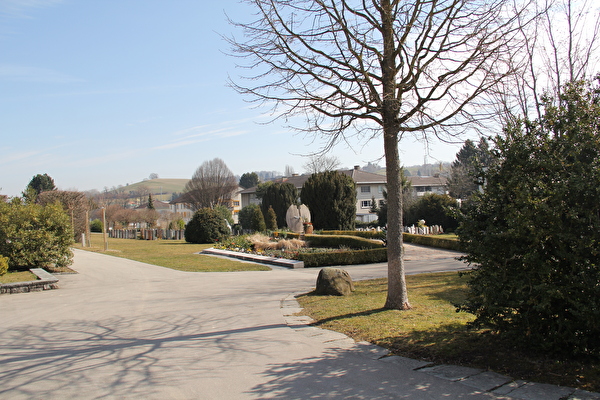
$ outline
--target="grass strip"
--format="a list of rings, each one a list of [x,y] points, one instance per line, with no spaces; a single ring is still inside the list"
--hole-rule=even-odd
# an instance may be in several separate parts
[[[269,271],[269,267],[263,265],[210,256],[194,254],[213,246],[209,244],[193,244],[180,240],[145,240],[123,239],[108,238],[108,251],[104,251],[102,234],[91,234],[91,247],[82,247],[80,243],[74,246],[76,248],[129,259],[155,265],[182,271],[195,272],[223,272],[246,271]]]
[[[38,279],[37,276],[29,271],[20,271],[12,272],[10,271],[0,277],[0,284],[11,283],[23,282],[34,281]]]
[[[600,366],[597,360],[559,360],[540,354],[534,354],[518,348],[485,330],[467,330],[467,323],[474,318],[471,314],[456,312],[453,305],[463,299],[466,293],[466,278],[462,278],[455,272],[412,275],[407,276],[409,296],[413,309],[408,311],[389,310],[383,308],[387,291],[387,279],[381,279],[355,282],[356,291],[349,296],[319,296],[311,294],[301,296],[297,299],[304,309],[302,313],[316,320],[314,325],[346,334],[358,341],[367,341],[389,349],[393,354],[438,363],[468,366],[497,372],[518,379],[579,388],[600,393]]]

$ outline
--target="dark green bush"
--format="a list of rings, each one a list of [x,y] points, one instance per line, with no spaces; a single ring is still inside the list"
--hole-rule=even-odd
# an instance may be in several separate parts
[[[103,231],[103,227],[102,222],[100,219],[94,219],[90,224],[90,231],[93,232],[99,233]]]
[[[294,258],[304,262],[304,267],[318,267],[334,265],[342,265],[365,264],[384,262],[387,262],[387,249],[383,248],[378,249],[360,250],[336,251],[321,253],[300,253]]]
[[[186,226],[185,231],[185,240],[190,243],[214,243],[222,240],[230,236],[230,231],[224,218],[219,213],[212,209],[208,208],[202,208],[195,213],[192,219]]]
[[[499,162],[485,172],[485,192],[476,195],[462,208],[463,218],[458,233],[467,253],[466,260],[475,267],[467,274],[469,290],[466,300],[458,309],[475,315],[474,326],[490,329],[529,350],[537,349],[546,355],[552,353],[570,357],[600,357],[600,260],[598,256],[600,247],[600,149],[600,87],[574,82],[566,86],[554,103],[546,101],[545,115],[537,121],[507,126],[504,135],[495,138],[495,149]]]

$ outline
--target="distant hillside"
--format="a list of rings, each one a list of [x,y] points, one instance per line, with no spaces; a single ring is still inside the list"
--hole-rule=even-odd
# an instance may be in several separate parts
[[[165,201],[170,201],[173,193],[182,193],[186,184],[190,179],[169,179],[160,178],[156,179],[149,179],[122,187],[126,193],[136,192],[137,191],[144,187],[148,188],[156,200]]]

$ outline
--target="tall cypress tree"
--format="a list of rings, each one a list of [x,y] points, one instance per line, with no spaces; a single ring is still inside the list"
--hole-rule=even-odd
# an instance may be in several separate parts
[[[311,213],[311,218],[315,229],[350,230],[355,229],[356,211],[356,188],[355,183],[351,177],[336,171],[329,171],[314,174],[304,183],[301,193],[301,199],[303,204],[307,205]]]
[[[298,197],[297,189],[293,184],[284,182],[285,183],[274,183],[266,186],[262,195],[262,200],[261,207],[263,215],[267,215],[270,206],[275,211],[278,228],[282,228],[285,227],[286,215],[288,208],[292,205],[296,205]]]

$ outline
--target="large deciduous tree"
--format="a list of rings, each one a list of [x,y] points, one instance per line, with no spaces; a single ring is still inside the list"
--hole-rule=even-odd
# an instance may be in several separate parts
[[[198,210],[202,208],[214,208],[216,205],[223,204],[230,199],[232,194],[237,189],[237,182],[233,174],[222,159],[216,158],[212,160],[203,162],[196,170],[191,179],[185,186],[185,193],[187,202],[191,205],[194,210]]]
[[[309,209],[311,213],[311,220],[316,229],[337,230],[351,230],[355,228],[356,214],[356,186],[354,180],[349,176],[337,171],[330,171],[313,174],[304,184],[301,191],[301,200]]]
[[[311,174],[328,171],[332,171],[338,168],[341,164],[340,160],[336,156],[316,155],[311,155],[308,160],[303,166],[307,174]]]
[[[476,195],[465,209],[465,219],[458,234],[467,253],[466,260],[476,267],[469,274],[469,296],[461,308],[477,316],[474,323],[510,337],[516,342],[547,351],[600,356],[600,263],[598,257],[600,238],[600,125],[600,86],[588,87],[581,83],[566,85],[560,96],[559,106],[550,105],[555,101],[547,100],[545,116],[538,121],[508,127],[505,136],[495,139],[499,162],[485,174],[487,186],[484,193]]]
[[[325,140],[322,150],[326,151],[353,135],[365,140],[382,138],[386,165],[388,196],[388,293],[385,306],[394,309],[410,309],[405,282],[401,230],[402,215],[399,148],[399,142],[406,134],[425,139],[460,133],[460,127],[480,116],[475,100],[515,70],[507,61],[516,52],[515,33],[525,20],[523,12],[510,0],[463,1],[459,0],[371,0],[367,1],[299,0],[245,0],[257,10],[252,22],[234,24],[243,30],[243,41],[230,38],[233,54],[239,57],[248,74],[231,83],[237,91],[257,101],[272,105],[278,116],[296,125],[298,129],[322,135]]]
[[[600,60],[598,52],[600,42],[600,9],[594,8],[595,0],[555,0],[550,2],[534,2],[531,6],[538,7],[541,17],[536,20],[534,24],[529,24],[520,29],[519,33],[525,42],[524,51],[520,53],[515,53],[511,62],[524,65],[521,72],[504,81],[502,86],[497,90],[499,110],[503,125],[506,120],[514,120],[515,117],[533,120],[542,118],[544,113],[544,103],[542,99],[547,93],[560,94],[565,82],[591,79],[598,71]],[[560,96],[553,96],[554,101],[560,101]]]

